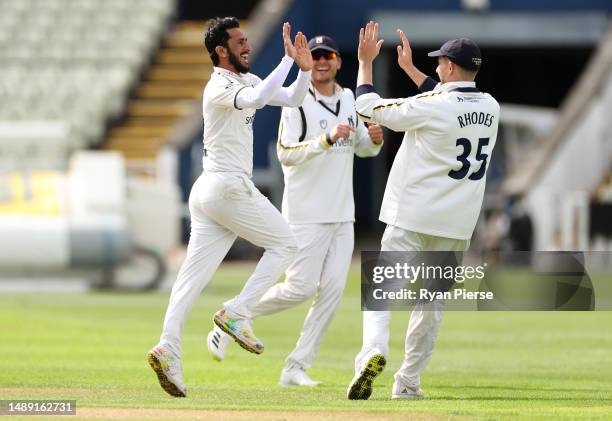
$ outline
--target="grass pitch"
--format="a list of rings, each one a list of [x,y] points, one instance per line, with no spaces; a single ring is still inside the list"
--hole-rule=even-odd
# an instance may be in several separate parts
[[[297,339],[308,305],[256,320],[255,331],[267,347],[262,355],[249,354],[233,343],[224,362],[214,362],[207,353],[205,339],[212,326],[212,313],[240,289],[251,268],[223,266],[197,304],[185,327],[183,364],[189,396],[184,399],[172,398],[162,391],[144,356],[158,340],[169,293],[124,294],[114,293],[64,294],[0,294],[0,399],[77,399],[77,416],[68,419],[92,418],[107,419],[352,419],[522,419],[612,419],[612,312],[537,313],[533,312],[446,312],[433,360],[421,380],[428,399],[420,401],[390,401],[393,373],[401,364],[408,313],[398,312],[393,314],[390,360],[369,401],[347,401],[346,388],[352,376],[353,360],[361,345],[361,322],[358,271],[352,271],[342,305],[328,333],[314,366],[309,373],[324,384],[314,389],[281,388],[276,384],[285,359]]]

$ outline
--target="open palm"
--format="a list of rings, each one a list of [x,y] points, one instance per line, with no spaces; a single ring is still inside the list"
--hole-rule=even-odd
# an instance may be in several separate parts
[[[371,62],[379,55],[384,40],[379,39],[379,26],[377,22],[369,21],[365,28],[360,28],[358,52],[358,61]]]

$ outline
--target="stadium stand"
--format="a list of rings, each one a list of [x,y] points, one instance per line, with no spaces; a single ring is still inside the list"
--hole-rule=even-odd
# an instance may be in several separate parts
[[[61,145],[61,154],[67,156],[71,150],[95,146],[103,138],[108,121],[120,115],[130,91],[142,71],[148,64],[175,9],[175,0],[2,0],[0,6],[0,122],[41,121],[65,124],[66,134]],[[1,140],[4,145],[2,152],[3,161],[13,161],[11,133],[18,137],[20,126],[16,125],[9,131],[6,126]],[[54,167],[60,169],[65,165],[65,159]],[[29,155],[27,160],[35,160],[42,157]],[[54,166],[45,161],[42,166]],[[32,143],[39,142],[34,135]]]
[[[163,277],[164,265],[161,256],[178,242],[178,193],[171,183],[146,183],[128,179],[123,156],[116,152],[91,150],[100,148],[109,124],[123,116],[129,96],[148,67],[176,11],[177,0],[1,0],[0,5],[0,239],[0,278],[9,268],[25,269],[39,268],[45,273],[77,267],[104,268],[104,286],[113,285],[115,267],[137,256],[147,256],[158,269],[145,285],[154,286]],[[133,221],[141,221],[168,228],[142,240],[144,229]],[[151,212],[150,202],[160,202],[164,210]]]
[[[212,71],[212,64],[208,55],[204,53],[202,36],[206,21],[184,21],[178,23],[165,37],[152,65],[146,72],[128,105],[125,116],[120,125],[111,129],[105,145],[105,149],[116,150],[122,153],[126,159],[128,167],[136,170],[149,160],[155,160],[163,146],[167,143],[175,128],[182,118],[191,115],[194,109],[200,109],[202,90]]]

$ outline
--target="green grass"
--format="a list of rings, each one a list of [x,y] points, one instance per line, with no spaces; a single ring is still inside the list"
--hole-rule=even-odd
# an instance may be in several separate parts
[[[346,387],[352,376],[353,360],[361,345],[361,317],[358,292],[359,272],[352,273],[342,306],[329,331],[320,353],[309,374],[325,383],[320,387],[309,390],[277,387],[277,381],[286,356],[296,341],[307,306],[256,320],[256,331],[267,347],[262,355],[254,356],[233,345],[224,363],[213,362],[206,350],[205,337],[212,325],[211,316],[221,303],[239,290],[249,271],[224,266],[200,299],[185,328],[183,364],[190,397],[176,400],[164,394],[145,360],[145,353],[157,342],[168,297],[167,293],[130,294],[108,293],[72,294],[2,294],[0,301],[0,399],[76,399],[79,407],[180,408],[303,411],[403,411],[446,418],[475,419],[612,419],[612,312],[540,312],[447,312],[432,361],[422,378],[422,385],[429,399],[410,402],[389,400],[394,371],[401,363],[408,313],[396,312],[393,316],[390,360],[370,400],[354,402],[345,398]]]

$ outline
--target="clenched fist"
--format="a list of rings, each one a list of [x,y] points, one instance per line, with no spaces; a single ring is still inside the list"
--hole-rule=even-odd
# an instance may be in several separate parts
[[[381,126],[374,124],[372,124],[368,126],[368,131],[371,141],[376,144],[381,144],[383,141],[383,131]]]
[[[339,139],[348,139],[350,135],[351,132],[355,131],[355,129],[349,125],[345,124],[338,124],[330,131],[330,136],[332,143],[334,143]]]

